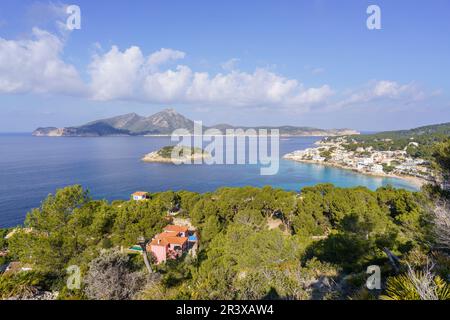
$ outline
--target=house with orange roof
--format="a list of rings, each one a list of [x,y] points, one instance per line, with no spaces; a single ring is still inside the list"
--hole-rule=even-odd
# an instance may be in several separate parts
[[[147,245],[147,251],[152,253],[156,260],[157,265],[168,260],[166,259],[176,259],[180,257],[189,250],[189,242],[191,242],[189,235],[189,229],[186,227],[173,225],[169,225],[164,228],[163,232],[155,236]]]
[[[164,228],[164,232],[170,233],[174,233],[183,237],[187,237],[189,230],[189,228],[185,226],[172,225],[168,225]]]
[[[141,191],[137,191],[132,194],[132,199],[136,201],[140,201],[144,200],[149,199],[149,195],[148,192]]]

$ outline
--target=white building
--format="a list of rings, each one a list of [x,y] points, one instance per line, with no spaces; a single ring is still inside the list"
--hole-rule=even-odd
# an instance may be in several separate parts
[[[136,201],[140,201],[145,200],[149,198],[149,194],[146,192],[140,191],[138,191],[132,194],[132,199]]]
[[[370,171],[374,173],[381,173],[385,172],[383,170],[383,166],[378,164],[375,164],[370,167]]]
[[[372,158],[364,158],[360,160],[360,163],[366,166],[373,164],[374,162]]]
[[[314,161],[322,162],[325,161],[325,158],[320,156],[321,155],[314,155],[312,158],[313,162]]]

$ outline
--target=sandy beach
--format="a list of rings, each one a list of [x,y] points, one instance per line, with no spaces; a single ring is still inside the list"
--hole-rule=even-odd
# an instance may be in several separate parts
[[[362,171],[359,171],[353,168],[338,164],[332,163],[321,162],[312,160],[305,160],[289,157],[284,156],[283,159],[304,163],[312,164],[331,167],[352,171],[356,173],[366,175],[378,177],[394,178],[401,179],[407,181],[420,189],[424,185],[431,182],[424,179],[417,177],[413,176],[401,175],[388,174],[384,173],[378,173]]]

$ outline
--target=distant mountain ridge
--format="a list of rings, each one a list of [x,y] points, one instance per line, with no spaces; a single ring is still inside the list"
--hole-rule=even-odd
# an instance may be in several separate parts
[[[35,136],[62,136],[85,137],[108,136],[131,136],[154,135],[170,135],[175,129],[187,129],[192,134],[195,122],[187,118],[172,109],[166,109],[148,117],[144,117],[135,113],[131,113],[110,118],[93,121],[81,126],[60,128],[52,127],[42,127],[35,130],[32,134]],[[254,127],[254,129],[280,129],[280,135],[291,136],[325,136],[356,135],[360,133],[351,129],[322,129],[307,127],[286,126],[274,127],[261,127]],[[221,130],[224,134],[226,129],[235,129],[240,128],[245,130],[251,127],[237,127],[227,124],[220,124],[218,125],[204,128],[215,128]]]
[[[360,141],[383,141],[387,139],[390,140],[401,141],[416,140],[431,143],[435,142],[440,141],[450,136],[450,122],[446,123],[439,123],[441,124],[428,125],[410,129],[387,131],[360,134],[358,137],[354,137],[355,140]]]

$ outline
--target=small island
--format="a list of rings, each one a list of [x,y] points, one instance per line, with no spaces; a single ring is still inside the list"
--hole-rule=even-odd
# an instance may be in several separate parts
[[[141,160],[145,162],[158,163],[172,163],[176,164],[183,163],[191,163],[196,160],[208,158],[210,155],[200,148],[184,146],[165,146],[159,150],[146,154]]]

